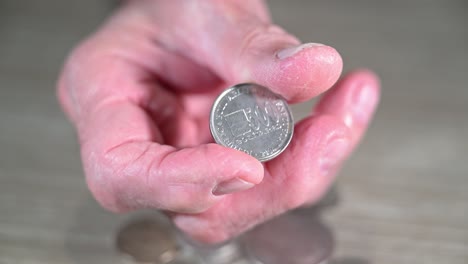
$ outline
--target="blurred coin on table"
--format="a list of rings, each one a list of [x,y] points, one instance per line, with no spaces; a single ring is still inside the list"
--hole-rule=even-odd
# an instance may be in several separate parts
[[[142,219],[137,219],[130,222],[121,228],[116,239],[116,247],[123,256],[127,263],[137,263],[166,264],[173,263],[180,251],[180,248],[174,235],[172,228],[158,219],[148,218],[144,218]]]

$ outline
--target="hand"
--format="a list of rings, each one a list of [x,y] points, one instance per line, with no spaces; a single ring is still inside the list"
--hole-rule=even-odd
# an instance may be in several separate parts
[[[245,153],[212,143],[208,121],[209,111],[216,96],[228,86],[243,82],[253,82],[268,87],[292,103],[305,101],[326,91],[337,81],[342,69],[342,59],[332,47],[314,44],[299,45],[299,41],[271,22],[263,1],[226,1],[140,0],[127,2],[93,35],[76,48],[68,60],[59,81],[58,97],[63,107],[76,127],[79,137],[83,162],[88,186],[101,205],[112,211],[121,212],[142,208],[153,208],[167,211],[176,225],[190,236],[201,241],[212,243],[228,239],[260,222],[293,208],[317,201],[331,183],[342,162],[355,146],[365,131],[378,100],[378,79],[370,71],[357,71],[347,76],[323,97],[311,115],[296,125],[293,139],[289,147],[277,158],[263,164]]]

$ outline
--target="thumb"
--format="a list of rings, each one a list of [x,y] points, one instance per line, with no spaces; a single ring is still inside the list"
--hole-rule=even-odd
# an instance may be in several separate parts
[[[190,5],[190,8],[181,8],[182,16],[193,18],[189,22],[179,21],[177,26],[185,30],[185,35],[174,36],[178,31],[166,31],[172,41],[169,45],[178,47],[179,51],[201,64],[206,66],[225,80],[229,84],[244,82],[255,82],[270,88],[275,92],[282,95],[291,102],[305,101],[323,92],[332,86],[340,76],[342,68],[342,61],[340,56],[334,48],[325,45],[313,43],[301,44],[298,39],[272,23],[264,14],[265,10],[259,7],[255,9],[245,5],[240,1],[206,1]],[[187,36],[195,36],[197,41]],[[168,23],[167,28],[175,27]],[[162,23],[173,21],[168,19]]]
[[[259,25],[257,30],[253,33],[247,33],[241,38],[237,39],[238,47],[231,47],[232,51],[230,54],[240,54],[227,59],[233,62],[232,66],[228,67],[226,74],[229,74],[229,80],[234,83],[245,82],[255,82],[267,87],[286,98],[290,103],[306,101],[322,93],[331,87],[338,79],[342,70],[342,61],[340,56],[334,48],[322,44],[314,43],[299,44],[290,35],[273,25]],[[233,43],[225,43],[227,47]]]

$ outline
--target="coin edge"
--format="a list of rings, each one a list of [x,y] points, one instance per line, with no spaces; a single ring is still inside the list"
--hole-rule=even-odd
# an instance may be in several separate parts
[[[288,104],[286,99],[282,96],[272,91],[268,88],[262,85],[254,84],[261,87],[265,89],[269,92],[279,97],[279,99],[283,101],[287,109],[287,112],[290,120],[289,124],[291,128],[291,132],[284,144],[283,143],[284,148],[280,148],[280,150],[269,155],[265,157],[256,157],[252,155],[248,154],[241,150],[240,151],[256,159],[261,162],[265,162],[274,159],[282,153],[288,148],[294,134],[294,124],[295,126],[294,118],[292,114],[292,111]],[[252,83],[241,83],[228,88],[218,95],[211,108],[210,115],[210,120],[209,124],[211,134],[216,143],[222,146],[230,148],[230,147],[224,144],[220,138],[216,135],[215,128],[212,121],[215,119],[214,113],[216,107],[224,97],[227,94],[233,90],[246,85],[252,85]]]

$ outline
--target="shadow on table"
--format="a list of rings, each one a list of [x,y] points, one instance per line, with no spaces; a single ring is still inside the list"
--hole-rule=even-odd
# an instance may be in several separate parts
[[[69,258],[75,263],[79,264],[92,263],[179,263],[174,261],[183,250],[187,250],[187,243],[181,242],[174,229],[162,215],[156,212],[141,212],[124,216],[107,213],[89,197],[77,213],[76,221],[70,230],[67,238],[66,245]],[[369,264],[367,260],[351,257],[347,257],[336,259],[331,258],[335,243],[332,232],[320,217],[323,211],[335,206],[339,203],[337,188],[333,188],[316,206],[298,209],[278,217],[258,226],[244,235],[236,241],[235,247],[201,248],[190,246],[191,253],[197,256],[197,263],[212,264],[236,263],[275,264],[317,264],[326,262],[334,264]],[[240,250],[234,253],[243,257],[237,257],[230,260],[222,260],[227,248]],[[182,263],[192,263],[186,261]]]

